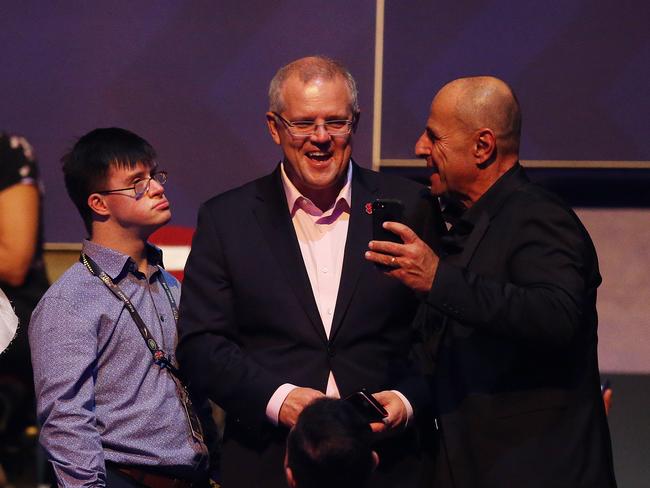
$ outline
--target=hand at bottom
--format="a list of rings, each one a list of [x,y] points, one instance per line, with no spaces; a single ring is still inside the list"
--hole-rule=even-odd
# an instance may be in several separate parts
[[[404,427],[408,419],[408,414],[407,409],[400,397],[392,391],[384,391],[372,394],[384,408],[388,412],[388,416],[383,419],[383,422],[374,422],[370,424],[372,430],[376,433],[387,433]]]
[[[280,409],[278,417],[279,423],[290,428],[296,423],[298,417],[304,408],[313,401],[326,395],[316,389],[299,387],[292,390],[285,399]]]

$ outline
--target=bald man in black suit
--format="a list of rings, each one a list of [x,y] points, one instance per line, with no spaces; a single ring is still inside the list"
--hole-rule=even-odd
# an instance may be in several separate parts
[[[416,145],[416,153],[432,168],[431,191],[449,200],[444,212],[451,226],[442,255],[434,253],[407,226],[387,223],[387,228],[401,236],[405,243],[372,242],[366,258],[393,267],[388,274],[425,296],[418,325],[435,371],[432,381],[439,443],[434,487],[616,487],[608,426],[600,393],[597,354],[596,290],[601,281],[596,253],[590,237],[574,212],[556,197],[530,181],[518,161],[521,119],[519,104],[508,84],[491,76],[459,79],[444,86],[433,99],[426,128]]]

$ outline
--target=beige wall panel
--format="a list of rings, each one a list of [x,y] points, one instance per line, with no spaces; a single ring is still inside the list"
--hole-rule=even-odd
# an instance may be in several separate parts
[[[589,231],[597,249],[603,282],[599,290],[598,301],[599,323],[599,358],[601,371],[621,373],[650,373],[650,209],[578,209],[577,213]]]

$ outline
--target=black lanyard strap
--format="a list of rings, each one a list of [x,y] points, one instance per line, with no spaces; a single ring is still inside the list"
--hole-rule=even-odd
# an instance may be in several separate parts
[[[89,256],[82,252],[81,255],[81,261],[92,274],[98,277],[115,296],[122,301],[132,317],[153,357],[155,363],[164,368],[168,368],[172,372],[175,377],[178,373],[178,369],[161,349],[127,295],[123,292],[119,286],[114,283],[110,276],[99,267]],[[164,289],[171,306],[175,321],[178,321],[178,308],[167,283],[160,272],[157,277]]]
[[[167,356],[152,336],[148,328],[128,297],[118,285],[114,283],[110,276],[99,267],[89,256],[82,252],[80,260],[93,275],[98,277],[113,294],[123,302],[139,330],[156,364],[162,369],[168,369],[175,384],[188,421],[191,434],[198,442],[203,442],[203,433],[201,425],[195,412],[187,389],[180,378],[178,368]],[[169,287],[162,273],[162,268],[158,265],[159,271],[157,278],[167,295],[173,314],[176,323],[178,320],[178,307]]]

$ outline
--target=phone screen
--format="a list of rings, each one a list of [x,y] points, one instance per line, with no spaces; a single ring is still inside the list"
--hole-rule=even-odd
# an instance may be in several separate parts
[[[400,200],[388,199],[377,199],[372,204],[373,228],[373,240],[382,241],[390,241],[402,244],[401,238],[397,235],[387,230],[382,227],[383,223],[387,221],[398,222],[402,223],[403,217],[404,205]]]
[[[383,418],[387,417],[388,414],[382,405],[371,395],[364,391],[358,391],[345,398],[346,401],[353,405],[358,412],[370,423],[373,422],[381,422]]]

